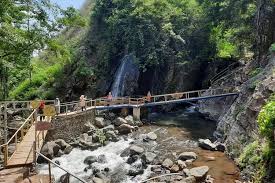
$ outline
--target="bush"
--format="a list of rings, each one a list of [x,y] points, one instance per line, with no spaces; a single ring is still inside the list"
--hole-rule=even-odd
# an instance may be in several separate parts
[[[271,53],[275,53],[275,43],[274,43],[270,46],[269,50]]]
[[[242,169],[243,168],[249,165],[256,165],[260,162],[262,158],[261,153],[261,147],[258,141],[254,141],[246,146],[243,151],[238,160],[239,165]]]
[[[275,127],[275,103],[274,96],[273,96],[270,102],[269,102],[264,106],[260,112],[258,117],[258,121],[259,129],[261,134],[266,137],[270,140],[272,141],[273,139],[274,134],[273,134]]]

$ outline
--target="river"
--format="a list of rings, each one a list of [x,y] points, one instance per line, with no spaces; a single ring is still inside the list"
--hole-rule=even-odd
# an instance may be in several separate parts
[[[140,167],[142,162],[138,161],[131,165],[126,163],[128,157],[121,157],[120,155],[133,143],[143,147],[146,151],[153,152],[158,155],[154,163],[159,164],[166,158],[176,159],[176,158],[181,152],[190,151],[197,153],[198,157],[189,168],[206,165],[210,168],[209,173],[214,179],[214,183],[234,183],[239,177],[239,172],[233,161],[226,157],[224,153],[215,151],[209,151],[199,148],[197,142],[199,138],[206,138],[213,139],[213,135],[212,135],[216,128],[216,122],[204,118],[201,114],[197,112],[192,107],[187,109],[169,113],[154,113],[149,115],[150,120],[154,123],[145,125],[139,128],[139,130],[131,134],[127,138],[126,136],[117,142],[112,142],[105,146],[93,151],[74,149],[70,154],[54,159],[54,161],[59,161],[62,166],[81,177],[87,180],[92,174],[92,170],[84,171],[86,166],[83,162],[85,157],[93,155],[95,156],[104,155],[106,158],[106,162],[102,163],[93,163],[94,166],[101,170],[108,168],[109,170],[108,175],[114,183],[132,183],[139,182],[149,177],[152,172],[150,166],[147,167],[142,175],[134,177],[127,175],[127,172],[134,167],[135,168]],[[158,137],[156,141],[146,142],[143,141],[144,135],[152,131],[156,133]],[[53,173],[57,181],[64,173],[64,172],[56,167],[53,167]],[[42,165],[39,167],[40,173],[47,173],[47,165]]]

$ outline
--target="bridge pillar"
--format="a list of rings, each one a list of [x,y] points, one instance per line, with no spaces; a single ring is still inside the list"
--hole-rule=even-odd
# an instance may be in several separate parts
[[[134,120],[140,120],[140,107],[134,107],[133,110],[133,116]]]

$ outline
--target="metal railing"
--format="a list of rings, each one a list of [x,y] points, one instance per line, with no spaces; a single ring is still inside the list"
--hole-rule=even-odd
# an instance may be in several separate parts
[[[52,164],[59,168],[67,173],[68,177],[67,183],[71,182],[70,181],[70,176],[71,176],[83,183],[87,183],[86,181],[74,174],[67,170],[61,166],[57,164],[45,156],[39,152],[38,153],[35,149],[34,153],[40,156],[48,162],[48,166],[49,178],[50,182],[52,179],[52,173],[51,169],[52,171],[51,164]]]
[[[227,67],[218,73],[213,77],[210,79],[211,86],[212,85],[218,80],[222,77],[229,71],[232,69],[234,69],[239,63],[237,62],[235,62],[231,64]]]

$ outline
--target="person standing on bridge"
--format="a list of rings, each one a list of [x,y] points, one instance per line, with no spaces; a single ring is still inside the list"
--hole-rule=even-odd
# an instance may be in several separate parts
[[[86,97],[83,95],[81,95],[80,98],[80,106],[82,111],[84,111],[84,108],[86,111]]]
[[[149,90],[146,97],[147,102],[151,102],[151,98],[152,96]]]
[[[110,105],[111,102],[113,97],[112,98],[112,93],[110,91],[107,96],[107,103],[108,101],[107,105]]]
[[[59,98],[56,98],[55,102],[56,108],[56,113],[57,115],[60,114],[60,102]]]
[[[42,121],[46,118],[45,117],[43,113],[43,110],[45,106],[45,102],[42,100],[41,99],[38,112],[40,116],[40,121]]]

